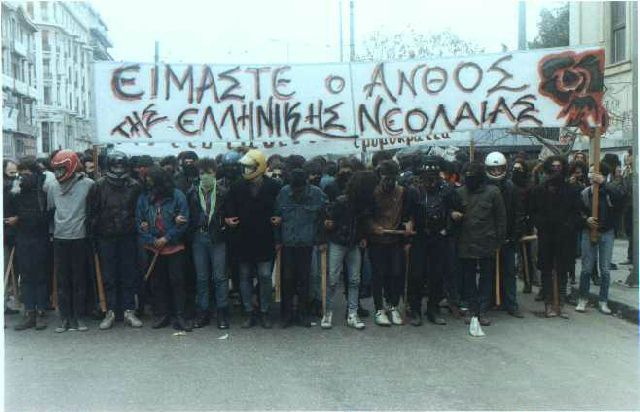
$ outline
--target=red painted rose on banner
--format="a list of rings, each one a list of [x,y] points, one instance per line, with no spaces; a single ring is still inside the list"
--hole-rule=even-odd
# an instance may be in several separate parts
[[[579,53],[571,51],[548,55],[539,60],[538,71],[540,78],[539,92],[563,107],[557,118],[566,117],[566,127],[579,127],[584,134],[591,135],[591,127],[590,120],[597,126],[601,126],[601,132],[605,132],[609,122],[609,117],[606,109],[603,104],[604,84],[604,49]]]

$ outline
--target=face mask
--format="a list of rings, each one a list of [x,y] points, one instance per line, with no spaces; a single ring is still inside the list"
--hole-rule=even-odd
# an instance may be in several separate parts
[[[524,171],[520,170],[513,170],[512,175],[512,179],[515,184],[519,186],[524,186],[526,183],[526,175]]]
[[[58,181],[62,181],[62,180],[66,174],[66,169],[64,168],[56,168],[55,170],[54,168],[54,173],[55,177]]]
[[[352,172],[348,171],[343,171],[338,173],[337,178],[338,183],[342,185],[346,184],[348,182],[352,175]]]
[[[201,187],[207,191],[211,191],[215,185],[216,183],[216,175],[212,174],[201,174],[200,177],[200,183]]]
[[[562,172],[553,172],[555,173],[545,176],[545,182],[547,182],[551,185],[554,186],[558,186],[563,183],[564,179],[564,178],[561,173]]]
[[[32,175],[24,175],[20,177],[20,187],[25,190],[31,189],[35,187],[36,187],[38,180],[38,176],[34,174],[30,174]]]
[[[185,176],[192,178],[198,176],[198,171],[196,166],[192,164],[184,164],[183,169]]]
[[[294,170],[291,172],[290,181],[291,188],[295,191],[297,190],[301,190],[305,188],[307,178],[306,177],[306,173],[304,173],[304,171],[297,169],[299,170]]]
[[[381,179],[381,186],[384,192],[390,192],[395,188],[396,184],[396,177],[394,176],[385,176],[383,175]]]
[[[465,178],[465,184],[468,188],[469,190],[473,191],[480,187],[480,186],[482,182],[482,176],[474,175],[467,175]]]

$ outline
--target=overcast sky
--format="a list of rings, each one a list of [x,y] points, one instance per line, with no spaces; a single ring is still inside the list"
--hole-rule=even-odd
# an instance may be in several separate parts
[[[340,3],[342,7],[344,56],[348,57],[349,35],[349,0],[211,0],[207,1],[191,0],[150,1],[142,0],[92,0],[93,5],[104,19],[114,46],[111,53],[115,60],[142,61],[153,61],[155,39],[160,42],[160,59],[168,62],[211,63],[299,63],[339,61]],[[408,27],[425,33],[449,30],[491,52],[499,52],[503,43],[511,50],[517,48],[518,3],[511,0],[493,1],[378,0],[355,0],[355,26],[356,48],[372,31],[379,30],[391,33],[400,32]],[[529,2],[527,4],[527,36],[530,41],[536,35],[536,24],[541,7],[556,7],[558,2]]]

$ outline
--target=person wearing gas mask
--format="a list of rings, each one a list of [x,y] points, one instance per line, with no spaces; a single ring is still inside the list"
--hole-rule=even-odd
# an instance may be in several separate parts
[[[196,164],[198,157],[196,153],[192,151],[186,151],[179,154],[178,159],[180,169],[175,176],[174,180],[176,188],[184,193],[188,193],[197,180],[199,176],[198,170]]]
[[[276,198],[280,190],[280,185],[271,178],[264,176],[266,169],[266,158],[259,150],[250,150],[240,159],[243,179],[236,182],[230,188],[225,215],[225,222],[231,229],[237,243],[234,252],[239,262],[240,288],[244,313],[243,329],[252,327],[259,321],[263,328],[271,328],[272,324],[269,315],[272,297],[272,263],[275,251],[274,229],[279,223],[280,219],[274,215]],[[255,316],[252,301],[252,294],[253,290],[252,277],[256,273],[259,285],[259,316]]]
[[[444,296],[444,269],[448,253],[450,222],[454,219],[461,219],[460,210],[461,206],[456,193],[440,176],[442,159],[434,156],[425,156],[422,165],[417,171],[417,179],[412,187],[417,194],[414,214],[416,234],[412,241],[411,265],[408,289],[410,309],[411,324],[415,326],[422,326],[422,310],[421,305],[425,283],[427,284],[428,294],[427,317],[430,322],[444,326],[446,322],[440,314],[438,303]]]
[[[21,322],[14,327],[16,331],[32,328],[40,330],[47,328],[47,321],[46,310],[49,306],[48,285],[50,270],[48,259],[50,250],[49,233],[49,225],[50,215],[47,209],[47,196],[43,189],[44,177],[34,158],[29,157],[21,160],[17,168],[20,177],[17,191],[4,200],[6,206],[5,219],[7,225],[15,230],[15,245],[16,249],[14,260],[17,272],[21,277],[22,296],[24,303],[24,316]]]
[[[374,192],[373,213],[368,222],[368,244],[372,266],[372,285],[375,310],[375,323],[380,326],[402,325],[403,321],[398,306],[400,297],[404,291],[404,263],[403,248],[407,249],[410,247],[408,239],[413,233],[413,223],[411,219],[412,208],[415,203],[410,190],[398,185],[399,169],[397,162],[389,160],[380,163],[376,170],[379,178],[379,183]],[[385,308],[383,297],[383,290],[389,307]]]
[[[154,317],[152,328],[156,329],[168,326],[170,309],[172,306],[174,314],[174,329],[185,331],[191,331],[191,325],[187,323],[184,316],[186,302],[185,279],[185,234],[188,227],[189,215],[188,205],[184,194],[179,190],[175,188],[172,177],[162,168],[155,166],[150,168],[146,179],[148,186],[148,192],[141,194],[138,198],[136,209],[136,227],[150,261],[157,256],[155,265],[151,274],[151,281],[153,292],[153,303]]]
[[[89,330],[82,320],[85,313],[87,274],[87,261],[83,258],[89,255],[87,208],[87,199],[94,182],[83,173],[76,171],[80,168],[77,154],[69,150],[61,150],[52,158],[51,163],[57,182],[49,188],[47,203],[49,208],[54,210],[54,231],[53,235],[54,261],[56,272],[58,303],[61,323],[55,332],[64,332],[68,330],[75,330],[84,331]]]
[[[490,152],[485,159],[486,176],[489,182],[499,188],[504,203],[506,215],[506,235],[505,242],[499,247],[499,256],[500,262],[495,262],[501,269],[500,280],[501,278],[500,290],[494,290],[495,294],[500,293],[502,297],[502,307],[509,315],[521,319],[523,315],[519,309],[517,301],[517,286],[515,268],[515,259],[516,251],[520,244],[520,240],[524,233],[523,226],[525,213],[524,206],[516,192],[513,182],[507,178],[507,160],[501,152]]]
[[[553,304],[553,272],[557,273],[557,289],[560,295],[566,293],[567,274],[574,261],[572,251],[576,248],[571,242],[575,242],[574,233],[582,219],[580,215],[581,208],[579,194],[566,180],[567,172],[567,162],[562,156],[549,156],[543,163],[544,181],[533,188],[529,197],[529,213],[537,230],[538,242],[538,264],[542,277],[542,289],[545,305],[545,317],[567,316],[563,312],[558,313]],[[559,303],[561,306],[565,296],[559,296]]]
[[[487,177],[484,163],[475,161],[469,164],[464,173],[464,185],[457,190],[462,203],[462,212],[460,232],[458,240],[458,253],[465,278],[464,282],[465,290],[465,301],[470,307],[464,322],[469,323],[472,316],[477,316],[481,326],[489,326],[491,322],[486,315],[490,305],[494,275],[494,265],[496,250],[504,244],[506,238],[507,220],[504,202],[500,190],[495,186],[486,183]],[[479,267],[479,280],[476,282],[476,266]]]
[[[267,170],[265,173],[265,175],[275,180],[282,185],[283,171],[283,157],[277,154],[274,154],[269,157],[267,161]]]
[[[311,327],[310,294],[311,267],[312,255],[315,245],[321,251],[326,249],[323,238],[323,224],[327,198],[320,188],[310,182],[308,173],[306,169],[292,169],[290,176],[290,182],[280,190],[276,200],[275,213],[279,220],[278,229],[276,233],[277,242],[276,249],[282,248],[282,303],[283,327],[289,327],[295,319],[299,319],[301,326]],[[298,310],[296,317],[293,312],[293,299],[295,294],[298,298]]]
[[[105,175],[98,180],[91,190],[88,197],[89,217],[92,235],[97,247],[104,282],[107,301],[107,313],[98,327],[102,330],[110,329],[115,321],[116,311],[124,310],[124,323],[132,327],[141,327],[142,323],[135,314],[136,274],[136,259],[137,235],[135,217],[136,204],[141,190],[140,185],[128,174],[128,158],[123,152],[113,151],[108,154]],[[118,304],[118,290],[120,290],[120,308]]]
[[[196,274],[196,316],[193,326],[197,328],[203,327],[209,323],[210,298],[209,289],[211,281],[215,295],[215,302],[217,309],[217,325],[219,329],[229,329],[229,307],[228,303],[229,283],[226,268],[227,255],[226,238],[226,228],[222,211],[225,207],[228,190],[216,176],[216,162],[212,159],[204,158],[197,161],[197,165],[199,172],[199,183],[187,195],[190,211],[190,233],[193,233],[192,248]]]

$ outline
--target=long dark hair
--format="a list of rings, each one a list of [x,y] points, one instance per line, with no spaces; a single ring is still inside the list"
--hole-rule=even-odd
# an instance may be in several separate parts
[[[345,193],[348,200],[351,203],[358,214],[366,214],[371,208],[374,203],[374,192],[378,183],[378,179],[375,173],[370,171],[359,171],[354,173],[347,183]]]
[[[149,170],[147,177],[152,183],[151,190],[151,194],[158,195],[164,198],[169,198],[173,197],[175,186],[172,176],[165,170],[158,166],[152,166]]]

